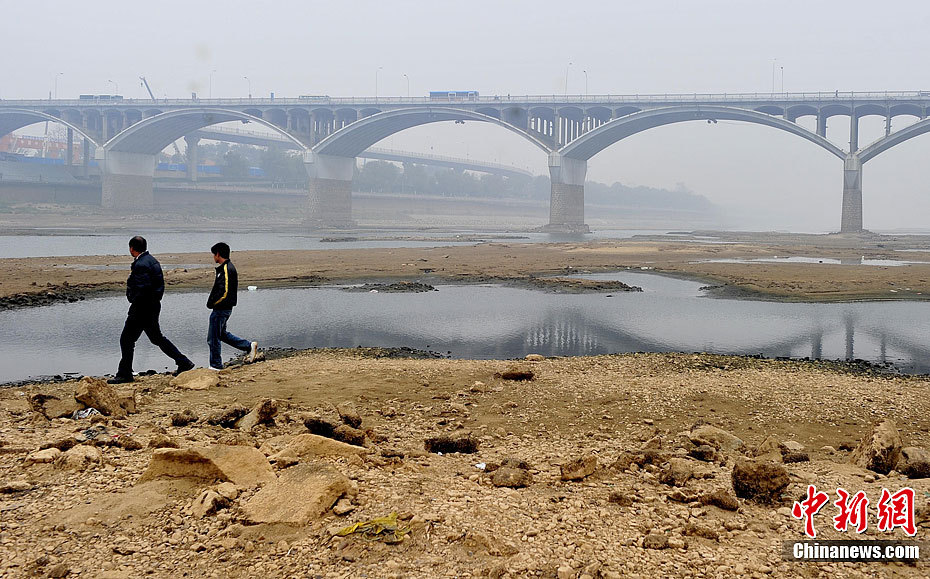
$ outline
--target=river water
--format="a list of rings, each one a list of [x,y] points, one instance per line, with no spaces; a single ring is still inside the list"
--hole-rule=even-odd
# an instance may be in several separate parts
[[[930,374],[930,302],[863,302],[836,304],[787,303],[707,298],[698,283],[635,271],[584,276],[597,279],[616,279],[645,288],[643,293],[561,294],[493,285],[444,285],[425,293],[361,293],[330,287],[242,290],[228,328],[233,333],[266,346],[305,348],[370,346],[419,348],[461,358],[507,359],[534,353],[563,356],[629,352],[703,351],[715,353],[867,360],[894,363],[902,372]],[[100,375],[114,372],[120,355],[118,341],[128,304],[123,297],[107,297],[67,304],[0,312],[0,382],[65,373]],[[163,303],[161,320],[163,332],[199,365],[208,364],[206,293],[167,293]],[[137,345],[135,371],[173,369],[173,363],[142,337]],[[226,359],[237,352],[224,345]]]

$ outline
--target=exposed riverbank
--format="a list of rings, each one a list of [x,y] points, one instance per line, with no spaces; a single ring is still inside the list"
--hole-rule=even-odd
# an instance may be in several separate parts
[[[702,355],[642,354],[513,362],[398,358],[383,350],[329,350],[305,352],[220,372],[218,385],[195,391],[171,385],[169,375],[144,376],[134,383],[136,411],[124,418],[46,419],[29,406],[36,393],[68,400],[76,390],[73,382],[0,389],[0,504],[5,522],[0,534],[0,571],[15,576],[66,570],[76,577],[172,577],[196,567],[209,576],[433,577],[469,574],[476,576],[708,577],[751,576],[924,577],[928,565],[799,563],[782,560],[781,541],[803,539],[803,523],[790,517],[790,505],[812,484],[832,495],[838,485],[877,500],[882,488],[917,490],[917,540],[927,540],[927,480],[877,474],[849,463],[852,449],[875,418],[894,418],[906,445],[930,446],[930,407],[926,377],[883,376],[856,366]],[[248,483],[238,477],[264,469],[283,482],[299,472],[325,472],[347,478],[349,491],[334,513],[328,509],[305,524],[255,523],[254,505],[279,482]],[[189,475],[140,481],[156,452],[151,445],[187,448],[239,448],[255,461],[223,466],[239,482],[223,487]],[[786,468],[788,486],[773,505],[735,497],[731,477],[732,466],[770,438],[798,449]],[[320,446],[286,460],[273,454],[308,433],[305,416],[347,403],[354,405],[369,447],[358,452]],[[399,544],[332,535],[344,526],[395,512],[407,533]],[[277,400],[275,420],[253,427],[209,424],[210,415],[238,406],[250,408],[265,399]],[[716,425],[745,444],[697,455],[687,433],[700,421]],[[478,448],[473,454],[423,452],[426,437],[471,431]],[[500,487],[488,469],[510,457],[529,467],[518,488]],[[563,465],[586,456],[594,471],[575,481],[562,479]],[[832,510],[818,519],[818,539],[853,538],[831,528]],[[77,445],[47,464],[34,451],[45,446],[64,447]],[[209,513],[200,507],[210,488],[227,494]],[[905,538],[902,532],[881,533],[870,526],[867,539]],[[705,506],[698,498],[718,496]]]
[[[656,238],[565,243],[482,243],[473,246],[320,250],[232,251],[243,284],[265,287],[404,281],[430,283],[484,283],[492,281],[539,287],[539,278],[557,278],[576,273],[637,269],[703,280],[720,295],[795,301],[922,300],[930,297],[930,240],[916,236],[834,236],[720,233],[683,238],[664,236]],[[42,305],[122,290],[131,258],[127,255],[0,259],[0,308]],[[210,287],[212,262],[207,251],[187,253],[160,253],[157,247],[150,248],[163,265],[169,290],[200,289]],[[902,265],[874,266],[847,263],[862,260],[908,261]],[[844,263],[796,263],[788,260],[793,257],[833,259]],[[548,282],[549,289],[578,286],[578,282]],[[750,260],[779,257],[768,262]],[[737,263],[716,260],[745,260]]]

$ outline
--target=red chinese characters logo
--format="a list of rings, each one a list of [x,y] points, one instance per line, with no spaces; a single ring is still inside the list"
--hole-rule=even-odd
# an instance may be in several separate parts
[[[877,504],[877,529],[882,532],[892,532],[899,527],[910,537],[916,534],[914,513],[915,491],[910,488],[905,488],[893,493],[883,488],[880,500]],[[864,533],[868,528],[868,520],[870,500],[862,490],[853,494],[839,486],[836,493],[838,498],[833,504],[837,507],[838,513],[833,519],[833,526],[837,531],[846,532],[853,529],[857,533]],[[804,521],[805,535],[816,539],[817,533],[814,523],[814,518],[829,501],[828,494],[817,490],[815,485],[808,485],[806,499],[794,503],[792,514],[795,518]]]
[[[878,505],[878,530],[890,533],[896,527],[901,527],[907,535],[912,536],[916,534],[914,514],[914,502],[915,494],[912,488],[904,488],[893,494],[883,487],[880,501]]]
[[[829,502],[829,498],[826,493],[816,490],[816,485],[809,485],[807,493],[807,499],[801,502],[795,502],[792,511],[794,518],[805,520],[805,533],[810,537],[815,538],[817,533],[814,524],[813,517]]]

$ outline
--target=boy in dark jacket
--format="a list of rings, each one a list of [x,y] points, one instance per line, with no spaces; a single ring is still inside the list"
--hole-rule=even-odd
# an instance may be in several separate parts
[[[130,306],[125,325],[120,337],[121,357],[116,375],[107,382],[114,384],[133,382],[132,363],[135,343],[144,332],[152,343],[174,360],[178,367],[175,375],[194,368],[194,364],[173,345],[161,332],[159,324],[161,301],[164,291],[164,279],[160,264],[147,250],[147,242],[142,236],[136,236],[129,240],[129,252],[134,258],[128,280],[126,293]]]
[[[220,242],[210,247],[214,260],[217,264],[215,281],[207,302],[207,307],[213,310],[210,316],[207,340],[210,351],[210,368],[214,370],[221,370],[223,366],[221,351],[221,341],[241,350],[247,352],[246,362],[251,363],[256,359],[258,343],[254,341],[251,342],[227,332],[226,328],[227,322],[237,301],[238,274],[229,258],[230,254],[230,247],[225,242]]]

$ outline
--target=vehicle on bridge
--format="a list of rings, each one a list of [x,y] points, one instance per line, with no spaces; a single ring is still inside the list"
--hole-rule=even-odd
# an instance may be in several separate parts
[[[430,91],[429,95],[430,101],[477,101],[479,96],[478,91]]]
[[[113,95],[103,94],[99,95],[89,94],[79,94],[79,100],[108,101],[123,101],[123,96],[119,95]]]

